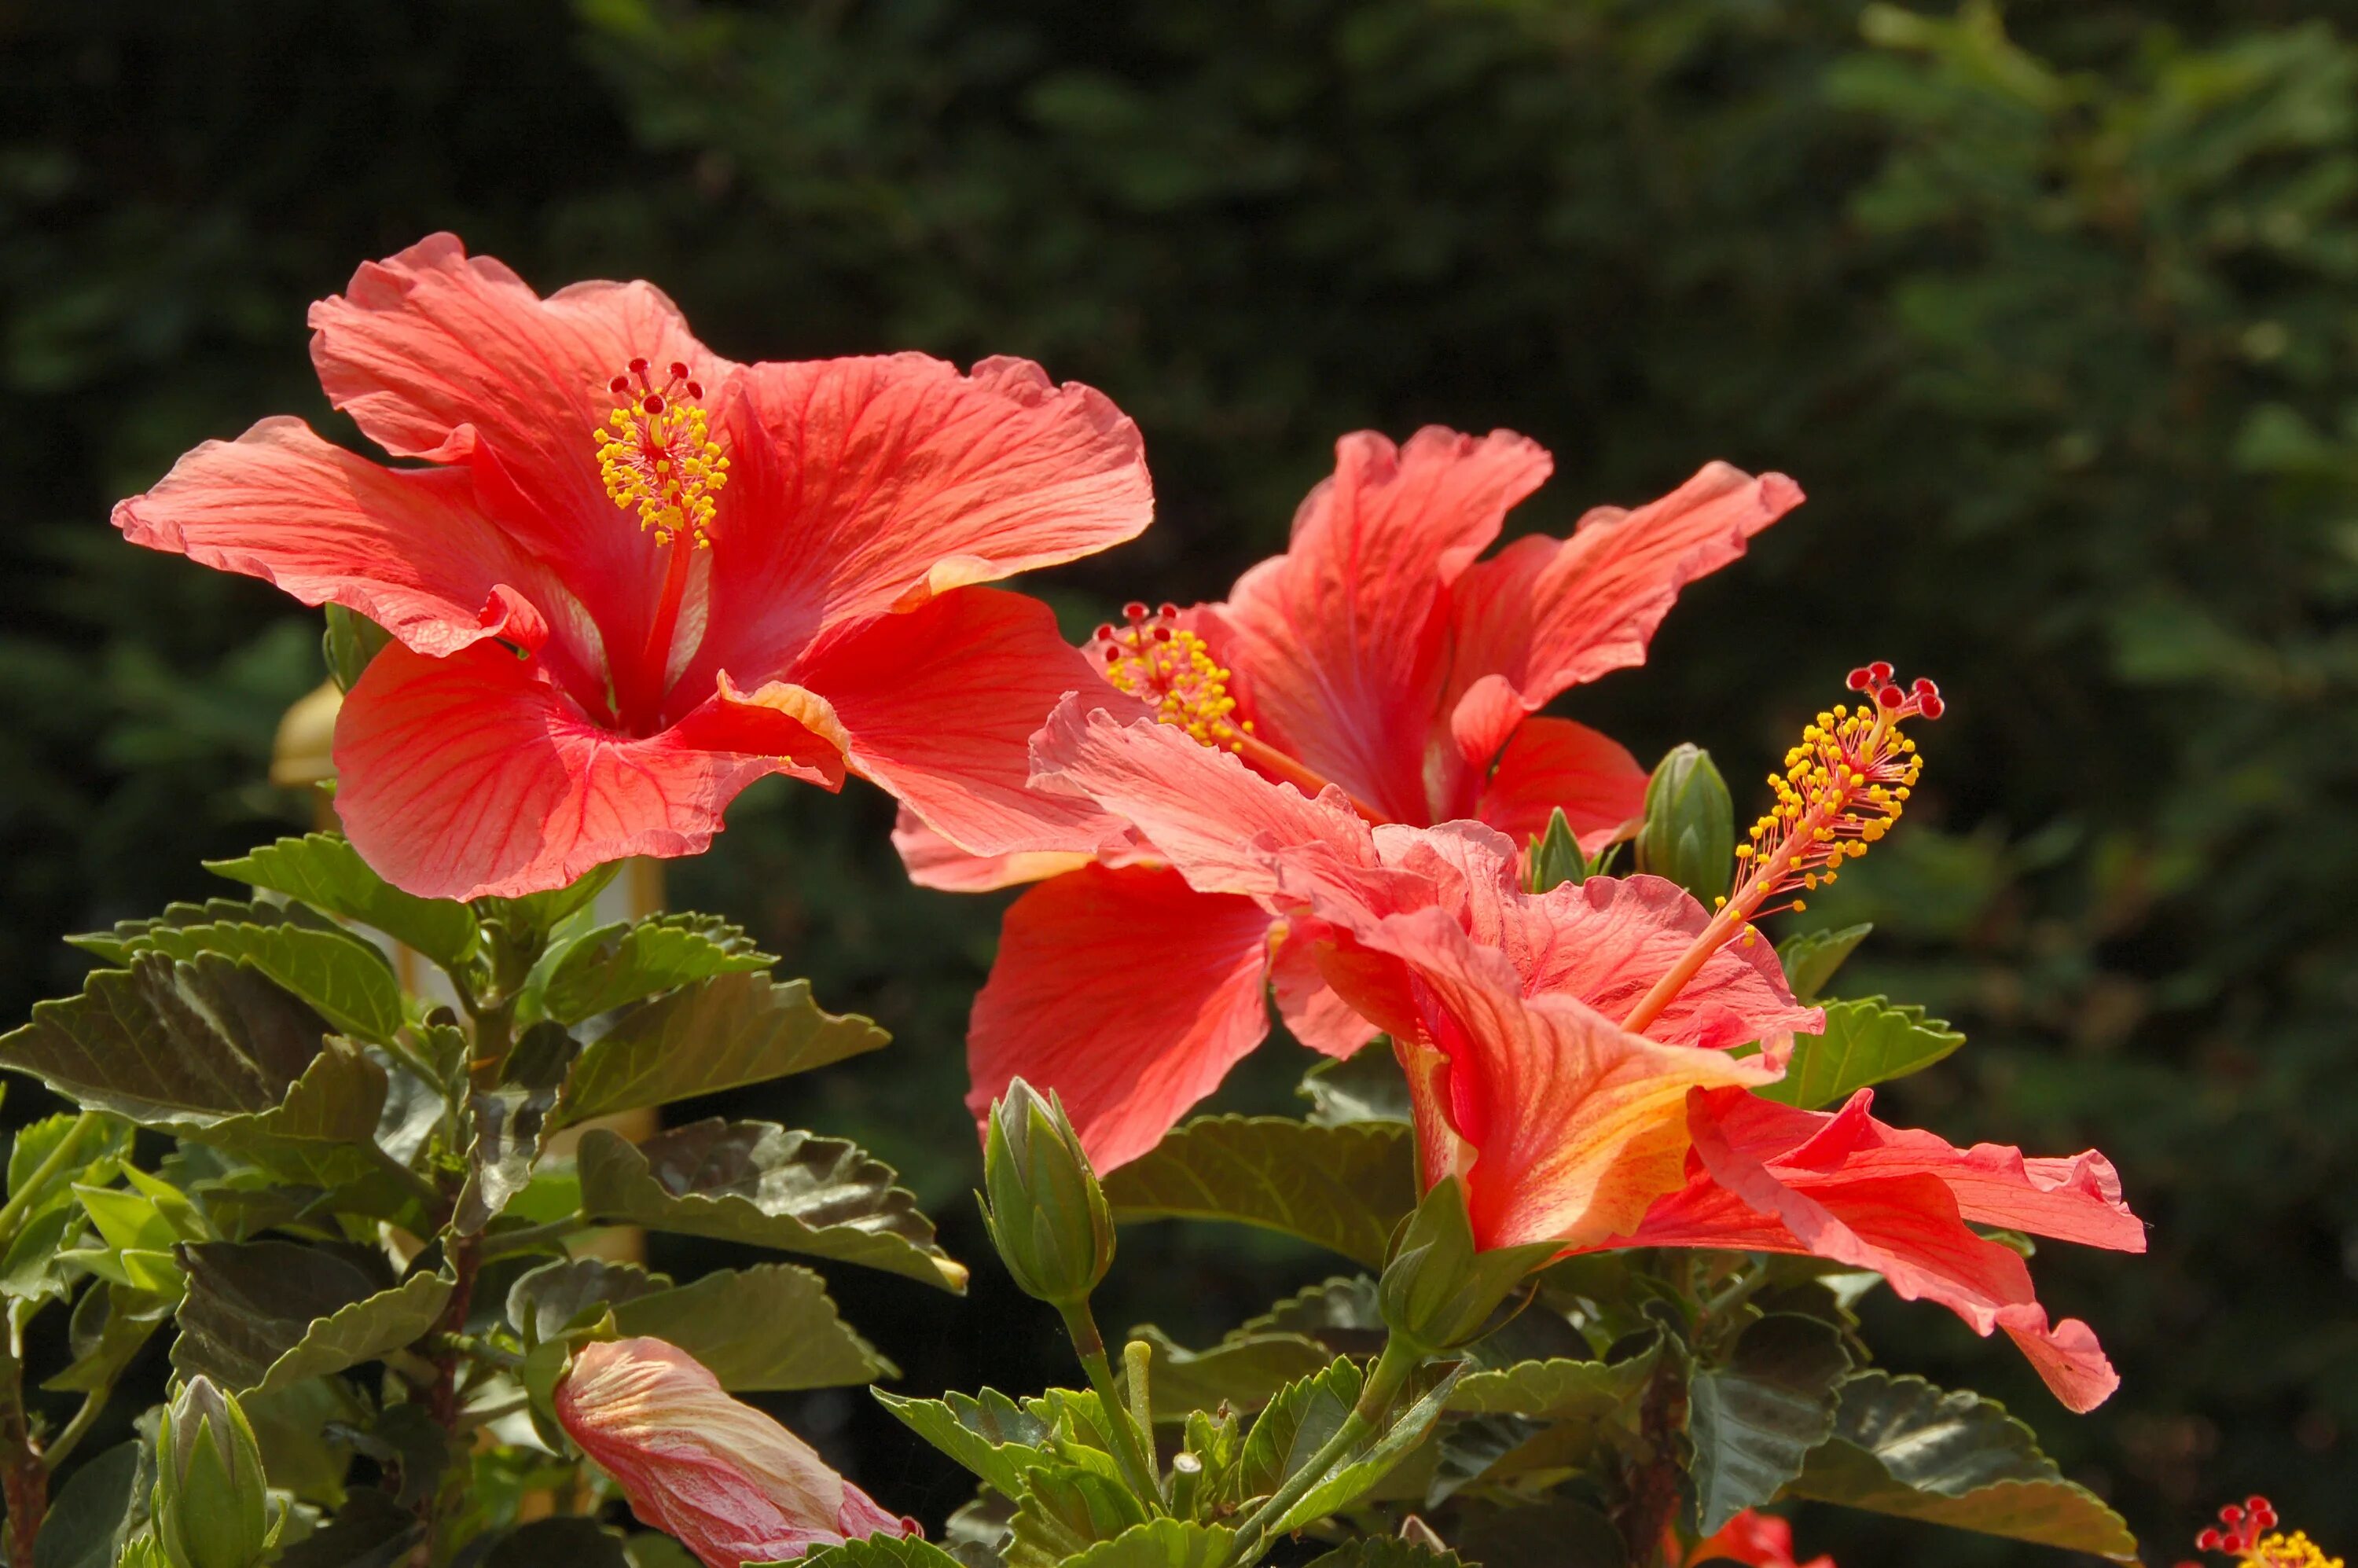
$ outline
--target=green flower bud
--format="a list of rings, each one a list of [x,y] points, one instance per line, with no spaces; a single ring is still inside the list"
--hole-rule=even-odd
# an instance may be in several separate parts
[[[264,1559],[273,1541],[265,1479],[254,1434],[238,1402],[200,1375],[190,1379],[167,1409],[158,1444],[158,1475],[153,1500],[154,1536],[172,1568],[253,1568]]]
[[[1579,883],[1585,879],[1589,866],[1571,828],[1565,812],[1560,806],[1553,809],[1543,832],[1531,836],[1525,859],[1528,891],[1535,894],[1544,893],[1565,882]]]
[[[995,1246],[1018,1285],[1033,1297],[1061,1307],[1084,1303],[1109,1270],[1114,1254],[1115,1234],[1110,1209],[1075,1130],[1055,1098],[1044,1099],[1019,1077],[991,1108],[985,1154],[986,1220]]]
[[[1454,1175],[1434,1185],[1396,1238],[1378,1287],[1379,1306],[1389,1331],[1428,1354],[1452,1349],[1479,1336],[1495,1311],[1531,1270],[1544,1262],[1557,1249],[1552,1241],[1485,1251],[1477,1250],[1461,1185]]]
[[[1705,751],[1685,743],[1667,753],[1651,776],[1647,794],[1644,824],[1635,843],[1639,870],[1677,882],[1708,906],[1729,892],[1732,884],[1736,829],[1732,799],[1725,782]]]

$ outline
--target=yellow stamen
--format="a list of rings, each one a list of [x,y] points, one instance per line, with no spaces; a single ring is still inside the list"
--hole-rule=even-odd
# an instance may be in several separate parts
[[[606,427],[593,427],[605,492],[619,508],[637,513],[643,529],[651,529],[661,545],[686,535],[699,548],[709,546],[716,496],[726,485],[730,460],[708,434],[708,414],[698,402],[703,392],[681,362],[671,365],[671,377],[661,386],[650,381],[645,360],[633,360],[628,375],[616,375],[608,389],[624,401],[611,411]]]

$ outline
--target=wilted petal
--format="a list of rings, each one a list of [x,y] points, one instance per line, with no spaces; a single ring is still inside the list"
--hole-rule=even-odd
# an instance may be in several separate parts
[[[876,1535],[916,1535],[915,1522],[892,1516],[827,1465],[806,1444],[768,1416],[728,1396],[708,1370],[679,1348],[659,1339],[637,1338],[584,1346],[555,1393],[556,1412],[569,1436],[621,1486],[640,1519],[676,1537],[709,1568],[798,1557],[809,1549]]]

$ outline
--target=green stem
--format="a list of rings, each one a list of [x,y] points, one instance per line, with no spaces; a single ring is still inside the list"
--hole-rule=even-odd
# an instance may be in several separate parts
[[[58,1144],[0,1209],[0,1249],[13,1241],[22,1225],[25,1214],[49,1183],[70,1163],[85,1134],[103,1121],[102,1113],[87,1110],[81,1114]]]
[[[1426,1358],[1426,1353],[1398,1334],[1390,1336],[1368,1374],[1357,1401],[1329,1441],[1239,1526],[1225,1568],[1238,1568],[1258,1561],[1277,1524],[1372,1431]]]
[[[53,1472],[60,1465],[96,1422],[113,1391],[113,1385],[109,1383],[86,1393],[81,1405],[64,1428],[42,1448],[41,1460],[44,1465]]]
[[[481,1244],[480,1258],[486,1262],[531,1249],[545,1241],[558,1240],[592,1227],[590,1222],[580,1216],[569,1216],[556,1220],[486,1237]]]
[[[1103,1340],[1086,1300],[1059,1308],[1074,1348],[1103,1408],[1115,1446],[1115,1457],[1132,1492],[1160,1513],[1162,1496],[1155,1465],[1141,1446],[1141,1433],[1129,1415],[1111,1372]]]

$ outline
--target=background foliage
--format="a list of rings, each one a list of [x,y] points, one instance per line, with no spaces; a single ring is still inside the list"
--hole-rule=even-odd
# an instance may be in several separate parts
[[[1812,0],[1169,0],[1162,5],[478,3],[122,3],[20,10],[0,24],[0,462],[8,477],[0,541],[0,1018],[73,984],[84,963],[55,937],[213,891],[197,858],[238,853],[309,807],[261,784],[276,714],[319,678],[315,624],[268,590],[121,546],[104,514],[196,440],[293,410],[347,438],[308,379],[301,308],[370,258],[447,225],[546,287],[583,276],[656,277],[719,350],[743,359],[917,347],[957,358],[1016,351],[1107,389],[1147,430],[1163,518],[1146,541],[1043,585],[1080,623],[1121,597],[1208,597],[1266,551],[1346,428],[1511,425],[1555,449],[1559,477],[1514,522],[1559,531],[1589,503],[1650,498],[1714,455],[1794,473],[1816,499],[1673,615],[1650,663],[1573,701],[1645,755],[1694,738],[1747,778],[1858,658],[1882,654],[1948,687],[1920,818],[1810,919],[1878,921],[1865,967],[1968,1032],[1966,1048],[1895,1091],[1904,1121],[2058,1152],[2102,1142],[2155,1227],[2152,1259],[2043,1257],[2047,1299],[2097,1324],[2127,1381],[2111,1406],[2074,1422],[1942,1314],[1874,1303],[1894,1365],[2001,1393],[2164,1551],[2220,1498],[2262,1488],[2321,1540],[2358,1540],[2350,1471],[2358,1417],[2357,915],[2358,633],[2358,38],[2323,5],[2105,0],[1911,10]],[[923,1180],[937,1212],[969,1186],[958,1040],[998,907],[909,891],[891,862],[874,794],[832,799],[772,784],[741,802],[720,853],[674,872],[677,900],[739,917],[831,1007],[869,1011],[898,1036],[892,1065],[839,1067],[732,1113],[821,1117]],[[969,1302],[847,1299],[921,1393],[956,1380],[1033,1388],[1054,1369],[1052,1327],[983,1269]],[[1173,1230],[1129,1254],[1115,1286],[1174,1334],[1235,1320],[1319,1269],[1271,1244],[1238,1255]],[[826,1393],[784,1407],[879,1496],[938,1517],[963,1491],[880,1414]],[[1889,1531],[1805,1519],[1804,1543],[1887,1552]],[[1993,1560],[1977,1541],[1909,1539],[1917,1561]],[[1233,1098],[1281,1097],[1296,1062],[1274,1055]],[[951,1222],[952,1251],[984,1257],[979,1227]]]

